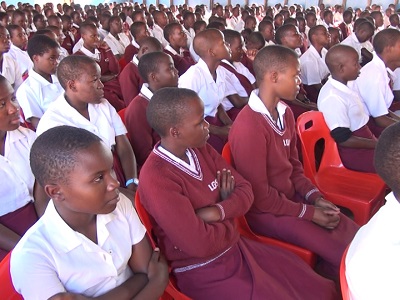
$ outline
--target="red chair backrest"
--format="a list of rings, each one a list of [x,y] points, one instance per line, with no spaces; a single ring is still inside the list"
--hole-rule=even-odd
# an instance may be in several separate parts
[[[330,135],[330,131],[326,124],[322,113],[317,111],[310,111],[304,113],[297,118],[297,132],[302,145],[304,173],[308,177],[313,181],[313,179],[317,172],[317,168],[315,152],[317,142],[322,139],[324,142],[324,149],[319,167],[320,169],[326,166],[332,166],[340,168],[344,167],[340,158],[336,143]]]
[[[348,246],[343,254],[341,261],[340,268],[340,283],[342,295],[342,299],[345,300],[350,300],[350,295],[348,286],[345,271],[346,273],[346,269],[345,262],[346,257],[349,247],[350,246]]]
[[[11,251],[0,263],[0,299],[5,300],[23,300],[22,296],[16,292],[12,283],[10,271],[10,263]]]
[[[222,152],[222,156],[228,164],[229,164],[233,167],[235,167],[234,162],[232,156],[231,150],[229,142],[227,142],[224,146]]]

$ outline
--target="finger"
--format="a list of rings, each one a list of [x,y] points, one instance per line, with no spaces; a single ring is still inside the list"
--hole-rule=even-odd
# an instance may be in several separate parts
[[[231,184],[230,189],[233,190],[235,186],[235,181],[234,176],[231,176],[230,186]]]
[[[158,261],[160,256],[160,252],[159,248],[155,248],[153,251],[151,259],[152,261],[156,261],[156,262]]]
[[[221,179],[221,188],[226,189],[227,187],[227,173],[226,169],[224,169],[222,170]]]
[[[231,176],[231,170],[228,169],[226,172],[226,186],[229,190],[230,186],[232,174]]]
[[[221,186],[221,172],[219,171],[217,171],[217,181],[220,186]]]

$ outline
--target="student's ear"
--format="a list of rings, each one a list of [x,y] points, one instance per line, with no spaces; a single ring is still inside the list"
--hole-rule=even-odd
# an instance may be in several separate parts
[[[169,131],[171,137],[175,137],[173,138],[179,137],[180,133],[179,134],[179,130],[178,128],[174,126],[175,127],[171,127]]]
[[[66,85],[67,89],[72,91],[75,92],[76,92],[77,88],[76,90],[76,84],[75,80],[68,80]]]
[[[63,193],[62,193],[60,188],[59,185],[55,184],[47,184],[49,185],[45,185],[44,189],[46,193],[49,197],[55,201],[63,201],[64,199]]]
[[[141,49],[140,53],[141,51],[141,53],[140,57],[147,53],[149,49],[147,46],[143,46]]]
[[[37,62],[39,57],[39,55],[33,55],[32,58],[33,62]]]
[[[277,71],[273,71],[271,72],[268,74],[267,74],[269,77],[271,81],[271,82],[276,83],[278,80],[279,75]]]
[[[149,83],[151,80],[152,82],[157,81],[157,73],[153,72],[152,72],[148,75],[148,79]]]

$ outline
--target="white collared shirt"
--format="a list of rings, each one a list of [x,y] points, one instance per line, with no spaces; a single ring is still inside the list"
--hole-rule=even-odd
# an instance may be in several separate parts
[[[64,91],[55,75],[51,75],[52,83],[48,81],[32,69],[29,72],[29,77],[25,80],[15,94],[24,114],[26,120],[32,117],[41,118],[47,109],[49,105],[57,99]]]
[[[348,128],[353,132],[359,129],[367,123],[369,119],[369,115],[367,114],[363,105],[359,94],[355,91],[349,88],[349,87],[330,77],[320,91],[317,102],[318,110],[322,112],[325,120],[330,130],[340,127]]]
[[[123,55],[125,52],[125,48],[131,43],[129,39],[124,33],[120,33],[118,34],[119,40],[117,40],[110,32],[103,40],[107,43],[114,55]]]
[[[82,46],[79,50],[87,56],[92,58],[98,62],[100,61],[100,51],[96,48],[94,49],[94,53],[90,51],[82,45]]]
[[[159,40],[163,47],[164,48],[166,47],[168,43],[166,39],[164,38],[163,29],[158,25],[154,23],[153,29],[152,30],[153,36]]]
[[[14,211],[24,206],[33,200],[33,190],[35,179],[30,168],[29,157],[31,147],[36,138],[36,134],[32,131],[22,127],[17,128],[19,129],[7,132],[5,143],[5,156],[0,155],[0,175],[1,179],[0,190],[0,216],[1,216]]]
[[[12,57],[12,56],[7,53],[4,53],[3,55],[2,70],[1,75],[4,76],[13,87],[16,92],[19,87],[20,87],[23,82],[21,69],[20,68],[18,64]]]
[[[354,32],[353,34],[349,35],[346,39],[341,42],[341,44],[349,46],[355,49],[357,52],[359,56],[359,62],[361,62],[362,61],[361,50],[362,49],[362,45],[357,38]]]
[[[224,98],[230,95],[237,94],[233,86],[228,82],[226,73],[222,67],[219,65],[216,71],[217,77],[215,82],[206,64],[201,58],[198,63],[192,66],[180,77],[178,86],[181,88],[186,88],[191,89],[197,93],[204,103],[205,109],[204,115],[213,117],[216,115],[218,106],[221,104]]]
[[[306,85],[310,85],[321,84],[322,80],[326,78],[330,73],[328,68],[325,62],[325,57],[328,51],[323,47],[321,51],[322,58],[312,44],[308,49],[300,58],[301,75],[300,75],[302,83]]]
[[[142,88],[141,86],[140,92],[146,99],[150,101],[153,96],[153,94],[149,88],[149,87],[148,83],[143,83]]]
[[[250,82],[250,83],[254,84],[256,81],[255,77],[254,76],[244,64],[240,62],[233,62],[233,66],[234,66],[237,72],[245,76]]]
[[[14,45],[11,45],[11,47],[8,53],[17,63],[19,66],[22,74],[26,73],[28,71],[33,67],[33,63],[29,56],[27,52],[22,50]]]
[[[262,101],[259,97],[259,89],[254,89],[256,90],[253,90],[249,98],[248,106],[254,111],[262,114],[266,116],[274,123],[275,123],[280,130],[282,130],[285,128],[279,128],[281,127],[281,123],[284,127],[284,116],[287,106],[281,102],[278,102],[276,109],[277,109],[278,114],[279,122],[275,122],[272,117],[270,113]]]
[[[42,299],[47,299],[56,294],[66,292],[82,294],[88,297],[94,297],[102,295],[120,285],[133,275],[128,265],[128,261],[132,254],[132,246],[138,243],[144,238],[146,231],[130,201],[121,192],[119,201],[115,210],[109,214],[97,215],[96,225],[98,243],[96,244],[80,233],[68,226],[58,213],[51,199],[44,214],[27,232],[16,246],[12,253],[10,265],[12,281],[17,292],[21,293],[25,300]]]
[[[136,65],[137,67],[139,62],[139,61],[136,54],[135,54],[132,59],[132,63]]]
[[[351,297],[350,298],[354,300],[373,300],[380,299],[391,300],[398,299],[400,294],[400,287],[398,281],[400,277],[400,237],[399,233],[400,223],[400,204],[392,192],[386,198],[387,202],[371,219],[371,220],[358,231],[350,245],[345,261],[346,267],[346,277]]]
[[[392,103],[394,97],[389,85],[390,80],[388,74],[389,72],[395,82],[395,76],[392,71],[387,69],[383,61],[379,57],[378,55],[374,55],[372,61],[365,65],[361,70],[359,78],[354,82],[361,96],[362,101],[368,114],[373,117],[379,117],[388,114],[388,109]]]
[[[72,52],[75,53],[80,50],[83,46],[84,42],[82,38],[80,38],[77,43],[73,46],[73,48]]]
[[[60,95],[58,99],[50,106],[41,119],[36,132],[38,136],[44,132],[54,127],[62,125],[67,125],[85,129],[93,133],[101,138],[105,144],[111,148],[116,143],[115,138],[117,136],[126,134],[127,131],[121,119],[114,108],[109,103],[104,97],[99,104],[88,104],[88,109],[90,120],[87,119],[82,115],[66,101],[64,95]]]
[[[195,32],[193,28],[189,28],[189,30],[187,30],[183,25],[182,28],[183,26],[183,31],[184,31],[187,37],[187,47],[189,48],[193,41],[195,36]]]

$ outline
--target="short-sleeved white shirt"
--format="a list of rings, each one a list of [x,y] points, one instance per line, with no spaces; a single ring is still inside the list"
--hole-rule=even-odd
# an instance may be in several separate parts
[[[31,147],[36,138],[36,133],[26,128],[20,127],[18,129],[7,132],[5,143],[5,156],[0,155],[0,176],[1,180],[0,189],[0,216],[1,216],[14,211],[24,206],[33,200],[33,191],[35,179],[31,171],[29,157]]]
[[[51,103],[55,101],[64,91],[59,82],[57,77],[55,75],[51,75],[52,83],[49,82],[36,72],[32,68],[29,72],[29,77],[25,80],[17,91],[16,96],[19,103],[22,108],[25,118],[28,119],[32,117],[41,118]]]
[[[386,196],[387,203],[371,218],[371,220],[358,231],[350,245],[345,261],[346,265],[346,277],[352,300],[373,300],[380,299],[391,300],[398,299],[400,294],[400,287],[398,280],[400,277],[400,239],[399,235],[400,221],[400,203],[396,199],[393,193]]]
[[[153,35],[153,36],[159,40],[163,47],[164,49],[167,46],[168,42],[165,38],[163,32],[163,30],[159,25],[155,24],[154,23],[152,31]]]
[[[51,199],[44,214],[37,223],[32,226],[23,237],[12,252],[10,265],[12,281],[15,288],[26,300],[35,299],[41,300],[66,291],[73,293],[83,294],[88,297],[95,297],[103,294],[120,285],[133,275],[128,265],[128,261],[132,254],[132,246],[140,242],[145,235],[146,231],[139,219],[131,201],[120,193],[120,199],[115,210],[109,214],[97,215],[96,225],[98,243],[96,244],[80,233],[75,231],[67,225],[58,213]]]
[[[330,73],[328,68],[325,62],[325,58],[327,51],[324,47],[321,52],[322,58],[312,44],[308,49],[300,58],[301,75],[300,76],[303,84],[310,85],[321,84],[321,81],[327,77]]]
[[[88,104],[88,108],[90,119],[90,121],[83,116],[65,100],[64,95],[61,95],[49,108],[43,116],[40,121],[36,132],[38,136],[44,132],[56,126],[67,125],[85,129],[100,137],[110,148],[115,144],[115,136],[124,135],[127,131],[121,119],[115,109],[111,106],[107,100],[103,98],[99,104]]]
[[[393,90],[395,91],[399,91],[400,89],[400,68],[398,68],[394,70],[394,73],[395,77],[393,83]]]
[[[320,91],[317,103],[319,112],[320,110],[323,114],[326,122],[330,130],[340,127],[348,128],[353,132],[359,129],[367,123],[369,119],[369,117],[365,110],[358,93],[354,91],[347,86],[337,81],[330,77]]]
[[[129,39],[124,33],[120,33],[118,34],[119,40],[117,40],[110,32],[103,40],[107,43],[114,55],[122,55],[125,53],[125,49],[130,43]]]
[[[8,81],[14,88],[15,92],[20,87],[23,82],[21,69],[20,68],[18,64],[12,57],[12,56],[7,53],[6,52],[3,56],[3,62],[1,75],[5,77]]]
[[[22,50],[14,45],[11,45],[11,47],[8,53],[17,63],[19,66],[22,74],[26,73],[28,71],[33,67],[33,63],[29,56],[27,52]]]
[[[373,117],[379,117],[388,114],[388,109],[392,103],[394,97],[389,85],[390,80],[389,75],[394,78],[395,76],[392,71],[387,69],[383,61],[375,54],[371,62],[365,65],[361,70],[359,78],[354,82],[361,96],[361,99],[365,107],[368,114]]]
[[[205,112],[205,116],[209,116],[213,117],[216,115],[218,106],[221,104],[224,98],[230,95],[236,94],[235,90],[228,80],[227,74],[221,66],[218,66],[216,71],[217,77],[215,82],[206,64],[201,58],[198,63],[190,67],[179,79],[179,87],[191,89],[197,93],[204,103]]]
[[[356,33],[354,33],[350,35],[345,39],[341,42],[341,44],[349,46],[355,49],[357,52],[359,56],[359,60],[361,63],[362,58],[361,53],[362,45],[358,40],[355,34]]]

